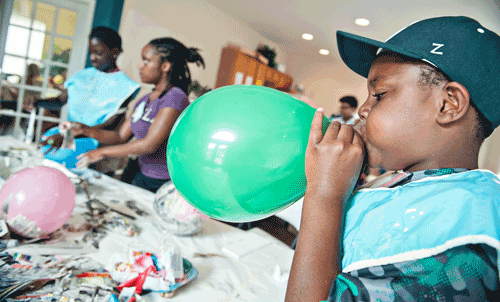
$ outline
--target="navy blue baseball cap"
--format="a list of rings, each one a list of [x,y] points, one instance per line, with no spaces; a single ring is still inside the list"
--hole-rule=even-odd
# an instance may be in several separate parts
[[[491,124],[494,129],[500,125],[500,36],[489,30],[473,19],[466,17],[437,17],[416,22],[396,33],[385,42],[378,41],[341,31],[337,31],[337,39],[338,47],[341,57],[347,66],[355,72],[366,78],[373,62],[381,50],[386,50],[426,62],[442,71],[452,80],[462,84],[469,92],[472,102],[481,113]]]

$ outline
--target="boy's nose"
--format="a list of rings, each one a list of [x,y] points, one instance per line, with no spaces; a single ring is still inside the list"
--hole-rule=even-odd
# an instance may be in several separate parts
[[[362,120],[366,120],[370,110],[369,100],[366,100],[359,109],[358,112],[358,114]]]

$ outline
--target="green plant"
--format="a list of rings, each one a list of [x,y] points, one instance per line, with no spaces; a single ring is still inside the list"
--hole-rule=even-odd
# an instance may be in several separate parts
[[[261,44],[261,45],[258,46],[257,51],[258,52],[266,58],[268,59],[268,66],[275,69],[277,64],[275,63],[276,53],[275,49],[272,49],[266,45]]]
[[[198,97],[199,97],[208,92],[212,89],[211,88],[207,86],[202,86],[197,80],[193,80],[195,81],[192,81],[188,88],[188,94],[192,92]]]

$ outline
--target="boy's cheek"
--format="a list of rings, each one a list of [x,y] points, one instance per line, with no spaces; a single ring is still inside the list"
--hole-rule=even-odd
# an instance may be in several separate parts
[[[371,167],[379,167],[382,163],[382,155],[380,151],[376,146],[381,145],[379,141],[383,140],[382,133],[383,135],[382,128],[375,118],[375,116],[369,116],[367,120],[363,120],[358,123],[355,128],[361,136],[365,145],[365,150],[367,158],[368,164]]]
[[[377,168],[381,166],[382,164],[382,159],[380,153],[378,153],[369,143],[365,145],[366,150],[367,162],[368,166],[373,168]]]

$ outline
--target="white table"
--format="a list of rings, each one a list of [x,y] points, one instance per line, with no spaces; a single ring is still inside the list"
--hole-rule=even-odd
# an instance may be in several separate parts
[[[286,289],[286,281],[277,280],[273,275],[278,265],[284,276],[289,272],[293,256],[293,250],[283,243],[260,229],[252,229],[248,231],[241,230],[211,219],[206,220],[202,231],[194,236],[181,237],[169,234],[165,235],[157,226],[157,221],[151,216],[147,218],[139,218],[135,221],[142,230],[139,236],[131,237],[114,234],[109,235],[101,241],[98,250],[90,250],[88,256],[106,265],[114,253],[126,253],[130,245],[148,247],[153,251],[158,249],[160,239],[163,235],[167,244],[176,244],[179,248],[183,257],[190,261],[199,272],[198,278],[194,281],[179,289],[174,297],[169,301],[283,301]],[[90,197],[96,197],[103,201],[114,200],[128,200],[132,199],[151,210],[154,194],[150,192],[121,182],[105,175],[98,179],[90,179]],[[254,240],[257,245],[261,240],[271,243],[238,259],[229,256],[222,251],[224,245],[236,239]],[[33,146],[26,145],[19,141],[4,137],[0,137],[0,147],[9,144],[15,144],[33,149]],[[44,248],[39,246],[18,247],[19,251],[45,253]],[[146,301],[165,301],[154,292],[143,296]],[[209,254],[219,254],[227,257],[210,257],[206,258],[194,257],[194,253]],[[79,192],[76,197],[76,204],[85,202],[87,198],[83,192]],[[70,253],[80,253],[73,250],[61,250]]]
[[[274,215],[290,223],[298,232],[300,229],[301,217],[303,205],[304,197],[302,197],[296,202],[284,210]]]

